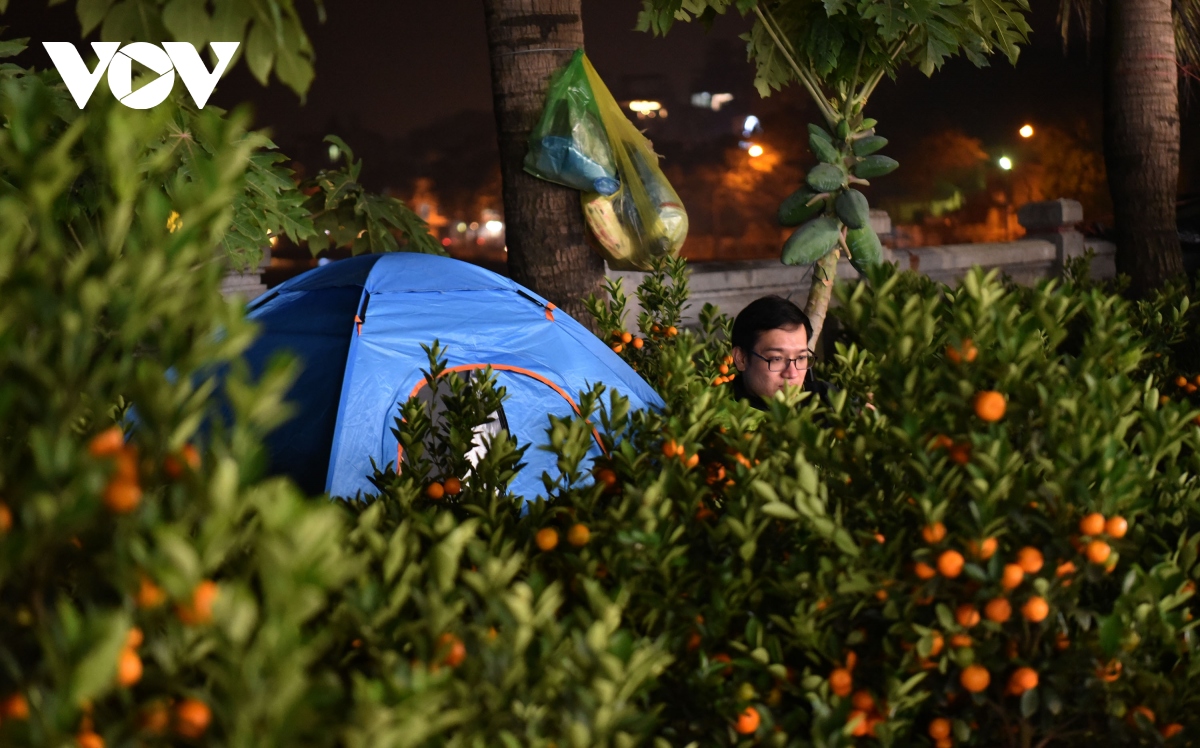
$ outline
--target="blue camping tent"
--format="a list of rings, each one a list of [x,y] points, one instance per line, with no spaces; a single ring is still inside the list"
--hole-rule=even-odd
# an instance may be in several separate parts
[[[283,283],[249,305],[249,316],[262,326],[262,334],[245,356],[255,374],[261,373],[272,354],[284,348],[299,358],[303,368],[288,397],[298,413],[267,438],[272,472],[291,476],[306,492],[347,496],[371,490],[372,458],[381,467],[398,462],[398,442],[392,431],[402,403],[422,389],[429,358],[421,346],[439,340],[450,368],[459,372],[493,366],[498,383],[508,391],[500,419],[519,443],[531,445],[523,458],[527,464],[509,488],[528,499],[543,491],[542,472],[556,475],[554,454],[536,448],[547,443],[548,415],[572,415],[579,392],[599,382],[629,398],[635,409],[663,404],[656,392],[590,331],[540,297],[508,279],[466,262],[409,252],[361,256],[327,264]]]

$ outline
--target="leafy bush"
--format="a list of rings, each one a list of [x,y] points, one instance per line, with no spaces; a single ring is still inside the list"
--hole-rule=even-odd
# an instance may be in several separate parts
[[[493,548],[515,542],[528,554],[530,578],[556,580],[575,593],[564,600],[568,612],[588,599],[581,589],[594,584],[627,598],[626,617],[634,634],[664,643],[674,659],[644,700],[658,717],[651,736],[670,743],[738,741],[740,729],[772,744],[834,745],[873,739],[885,744],[953,742],[978,745],[1080,744],[1092,740],[1146,745],[1193,731],[1192,598],[1198,542],[1189,527],[1196,500],[1196,410],[1159,392],[1157,372],[1168,370],[1192,313],[1179,289],[1138,306],[1073,283],[1012,290],[978,271],[953,290],[886,268],[865,284],[840,288],[840,315],[850,339],[823,373],[843,388],[829,403],[776,401],[760,415],[711,384],[725,353],[711,309],[702,344],[688,332],[671,336],[687,285],[679,263],[648,277],[638,347],[625,340],[619,286],[592,307],[615,350],[654,377],[668,404],[663,413],[627,413],[620,399],[590,393],[582,410],[603,427],[607,457],[590,467],[596,485],[577,488],[590,431],[577,420],[551,423],[563,479],[547,478],[549,500],[522,507],[515,497],[497,499],[490,470],[515,470],[520,456],[502,439],[506,465],[478,469],[455,496],[418,499],[413,508],[478,519]],[[417,495],[442,479],[416,464],[380,480],[387,492]],[[397,426],[408,449],[424,443],[429,422],[408,406]],[[453,439],[486,418],[487,405],[444,431],[451,455],[468,449]],[[871,392],[873,410],[851,405],[859,392]],[[587,540],[577,546],[561,542],[573,534]]]
[[[261,481],[260,436],[287,414],[281,399],[291,372],[282,362],[257,384],[244,381],[237,358],[254,336],[240,309],[223,301],[217,290],[222,268],[210,258],[227,231],[260,137],[245,131],[245,114],[200,113],[192,124],[212,149],[172,149],[177,122],[169,108],[144,113],[101,102],[65,125],[53,106],[57,92],[34,75],[5,82],[0,108],[0,330],[0,691],[0,744],[93,746],[178,743],[205,745],[408,745],[506,740],[511,743],[598,745],[648,722],[629,697],[666,663],[658,646],[621,634],[621,601],[599,594],[565,620],[559,618],[561,585],[530,581],[512,544],[489,549],[473,529],[444,513],[409,514],[399,500],[346,511],[325,499],[309,500],[280,480]],[[217,372],[226,369],[231,417],[223,418],[214,393]]]
[[[279,421],[286,370],[276,369],[257,386],[234,377],[231,393],[239,418],[213,433],[201,450],[193,446],[212,391],[211,368],[235,360],[254,335],[240,313],[217,294],[221,268],[210,259],[230,220],[230,205],[257,141],[244,130],[246,116],[199,115],[194,125],[215,148],[186,154],[170,147],[175,123],[170,112],[133,112],[102,104],[64,126],[53,107],[56,93],[34,76],[5,82],[0,107],[7,128],[0,130],[0,345],[0,507],[0,695],[0,741],[7,745],[56,745],[75,734],[80,745],[126,744],[138,733],[164,731],[174,716],[176,731],[231,744],[255,744],[255,736],[287,736],[294,722],[288,712],[315,689],[296,675],[321,647],[320,636],[303,630],[328,591],[354,570],[339,544],[341,513],[309,502],[279,482],[255,485],[252,455],[259,434]],[[130,418],[138,425],[127,443],[113,420]]]
[[[242,114],[198,113],[191,125],[211,148],[170,148],[179,122],[170,110],[137,112],[104,103],[67,121],[56,110],[56,91],[36,75],[5,78],[0,108],[0,480],[0,743],[7,745],[573,745],[1048,745],[1184,743],[1199,732],[1194,655],[1198,414],[1189,356],[1195,314],[1181,287],[1133,305],[1077,279],[1023,290],[976,271],[954,290],[887,267],[837,293],[846,339],[820,373],[842,388],[824,403],[796,394],[758,413],[728,394],[728,318],[706,307],[699,334],[679,329],[687,292],[685,263],[664,263],[639,290],[644,315],[627,330],[620,286],[590,305],[611,345],[663,392],[662,412],[635,412],[613,392],[582,393],[580,417],[547,422],[559,471],[545,477],[545,498],[511,496],[505,488],[525,452],[501,431],[472,462],[474,433],[504,396],[488,373],[443,379],[439,347],[431,345],[428,379],[448,406],[434,419],[432,401],[403,403],[395,425],[409,461],[376,472],[377,494],[360,501],[311,499],[261,474],[260,436],[285,416],[286,362],[255,384],[244,380],[237,359],[254,333],[238,309],[221,301],[212,249],[226,238],[258,146]],[[213,377],[228,367],[231,416],[220,416]],[[597,433],[605,456],[586,460]]]
[[[323,169],[303,181],[284,165],[288,160],[262,132],[244,134],[245,143],[254,149],[229,196],[232,212],[219,232],[217,257],[234,270],[258,266],[271,239],[285,234],[292,242],[308,246],[313,255],[331,247],[349,247],[353,254],[404,250],[445,255],[444,249],[428,232],[428,226],[400,200],[367,192],[358,181],[362,166],[342,139],[329,135],[325,140],[337,145],[345,165]],[[194,169],[204,169],[203,160],[227,144],[210,138],[213,116],[227,114],[210,105],[202,114],[181,96],[155,109],[172,111],[168,137],[144,144],[139,159],[167,159],[185,182]],[[31,89],[39,90],[36,114],[46,133],[62,133],[78,122],[81,114],[55,70],[38,72],[10,62],[0,63],[0,84],[18,99]],[[94,209],[94,189],[86,172],[70,189],[76,198],[74,208],[63,213],[64,220],[74,220]],[[0,59],[17,57],[26,50],[28,39],[0,40]],[[111,98],[105,89],[94,95],[88,111]],[[113,14],[126,18],[124,4],[113,7]],[[108,87],[106,79],[101,80],[100,89]],[[25,106],[35,106],[27,97]]]

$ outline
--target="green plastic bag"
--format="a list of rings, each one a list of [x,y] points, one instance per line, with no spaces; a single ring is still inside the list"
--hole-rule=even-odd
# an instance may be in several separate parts
[[[614,269],[648,269],[656,257],[677,255],[685,240],[688,227],[686,210],[658,165],[658,159],[649,142],[626,117],[581,49],[577,51],[569,64],[552,79],[543,116],[531,134],[525,169],[535,176],[581,190],[583,208],[593,245]]]

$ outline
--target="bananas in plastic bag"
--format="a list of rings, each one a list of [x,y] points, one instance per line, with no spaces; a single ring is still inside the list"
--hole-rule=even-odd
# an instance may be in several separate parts
[[[685,208],[661,170],[650,143],[625,116],[581,49],[577,51],[569,64],[552,79],[545,109],[530,138],[530,149],[524,164],[526,171],[538,177],[581,190],[584,215],[592,235],[593,246],[617,269],[648,269],[653,259],[666,255],[676,256],[685,241],[689,224]]]

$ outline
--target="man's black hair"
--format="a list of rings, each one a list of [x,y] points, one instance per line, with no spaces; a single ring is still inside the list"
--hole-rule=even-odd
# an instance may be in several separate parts
[[[795,303],[776,295],[770,295],[758,299],[750,303],[738,315],[733,325],[731,344],[748,352],[754,349],[761,334],[766,331],[783,328],[793,328],[802,324],[810,341],[812,336],[812,327],[809,318]]]

